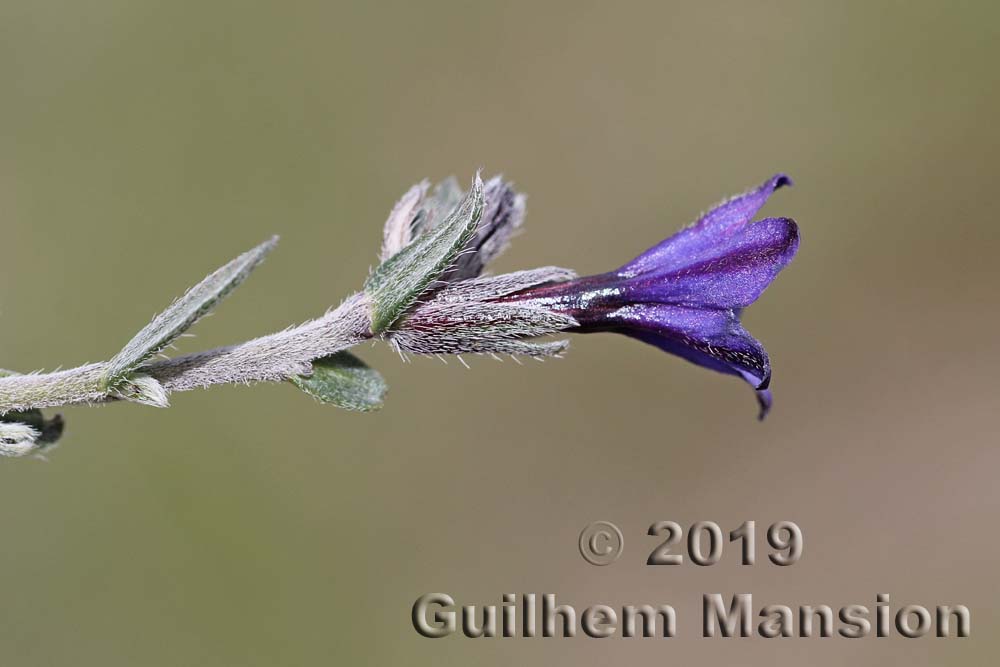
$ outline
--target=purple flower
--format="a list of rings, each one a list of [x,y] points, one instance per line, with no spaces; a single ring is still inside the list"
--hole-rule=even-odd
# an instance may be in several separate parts
[[[722,203],[688,227],[656,245],[615,271],[536,287],[502,297],[505,301],[571,316],[580,325],[572,331],[583,333],[609,331],[631,336],[706,368],[741,377],[755,388],[762,420],[771,406],[770,365],[766,349],[739,324],[740,311],[754,302],[795,254],[798,247],[798,230],[795,222],[787,218],[768,218],[748,224],[775,189],[792,183],[786,175],[778,174],[757,188]]]

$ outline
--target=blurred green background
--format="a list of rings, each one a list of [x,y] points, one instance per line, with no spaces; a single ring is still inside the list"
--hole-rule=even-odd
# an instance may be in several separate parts
[[[391,383],[388,405],[377,415],[350,414],[316,404],[288,386],[225,388],[174,396],[170,411],[122,405],[66,409],[68,434],[49,462],[0,461],[0,665],[596,664],[608,661],[764,665],[992,664],[1000,647],[997,408],[1000,363],[997,192],[1000,143],[1000,10],[988,2],[666,3],[282,3],[5,0],[0,5],[0,365],[25,371],[106,359],[159,309],[205,273],[275,232],[283,236],[278,252],[181,349],[188,351],[243,340],[317,315],[360,286],[376,256],[383,219],[398,196],[420,178],[502,171],[530,195],[527,228],[497,270],[556,264],[591,273],[611,269],[688,222],[714,202],[785,170],[797,183],[773,197],[764,213],[797,218],[804,238],[798,258],[743,319],[772,355],[776,406],[762,425],[747,387],[618,336],[579,337],[565,360],[521,365],[472,358],[472,370],[421,358],[406,366],[384,346],[359,350]],[[410,605],[431,590],[448,592],[464,603],[498,602],[502,592],[551,592],[573,604],[670,602],[679,608],[681,637],[673,640],[427,641],[410,628]],[[964,603],[973,610],[969,640],[699,640],[700,594],[753,592],[757,603],[873,604],[876,592],[890,592],[894,603]],[[743,521],[795,520],[805,531],[806,553],[794,568],[738,568],[732,555],[713,568],[648,568],[646,526],[660,519],[717,521],[728,531]],[[612,519],[625,530],[626,555],[611,568],[593,568],[576,554],[577,534],[595,519]]]

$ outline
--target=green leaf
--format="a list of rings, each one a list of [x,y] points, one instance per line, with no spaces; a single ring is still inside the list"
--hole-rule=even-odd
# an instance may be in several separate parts
[[[460,205],[453,210],[449,216],[377,267],[365,283],[365,291],[372,302],[372,332],[378,334],[389,328],[418,298],[422,293],[452,265],[460,252],[472,238],[482,216],[484,206],[483,183],[477,173],[470,191]]]
[[[451,176],[436,185],[430,197],[423,204],[413,224],[412,237],[414,238],[435,228],[459,205],[465,194],[455,177]]]
[[[291,382],[304,392],[325,403],[329,403],[345,409],[365,412],[380,409],[388,386],[380,374],[351,353],[344,351],[314,361],[312,375],[292,378]]]
[[[176,301],[144,328],[110,361],[102,383],[104,387],[115,387],[127,382],[129,374],[152,356],[161,351],[205,315],[247,278],[277,244],[277,237],[274,237],[236,258],[211,274]]]

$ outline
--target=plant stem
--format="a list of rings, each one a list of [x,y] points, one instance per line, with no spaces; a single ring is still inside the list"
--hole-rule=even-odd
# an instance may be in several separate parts
[[[313,361],[350,347],[371,338],[369,301],[363,294],[354,294],[346,299],[339,307],[314,320],[280,332],[238,344],[147,364],[136,370],[159,381],[167,392],[185,391],[220,384],[283,381],[295,376],[311,374]],[[106,361],[57,372],[0,377],[0,415],[13,411],[69,405],[102,403],[121,399],[102,387],[102,377],[108,366]]]

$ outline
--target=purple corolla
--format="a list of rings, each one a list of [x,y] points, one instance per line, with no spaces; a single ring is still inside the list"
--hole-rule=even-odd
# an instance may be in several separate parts
[[[618,269],[611,272],[538,286],[502,297],[503,300],[568,315],[580,325],[572,330],[581,333],[611,331],[631,336],[706,368],[741,377],[755,388],[762,420],[771,406],[769,357],[763,346],[742,327],[739,320],[742,309],[754,302],[797,252],[799,236],[796,223],[788,218],[766,218],[751,224],[751,220],[775,190],[792,182],[787,176],[779,173],[758,187],[718,205],[692,225],[671,236]]]

